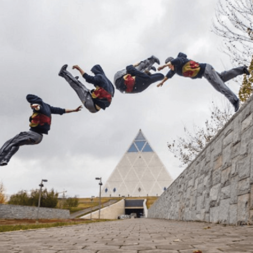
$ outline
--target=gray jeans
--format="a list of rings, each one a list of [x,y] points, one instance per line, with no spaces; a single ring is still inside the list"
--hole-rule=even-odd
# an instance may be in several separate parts
[[[63,76],[65,79],[75,91],[83,104],[91,113],[95,113],[99,111],[96,108],[93,100],[89,89],[87,89],[85,85],[84,85],[76,78],[69,72],[67,70],[63,72]]]
[[[156,61],[152,58],[148,58],[148,59],[141,61],[139,65],[136,67],[135,67],[137,70],[142,72],[149,71],[152,67],[155,62]],[[127,74],[127,70],[125,69],[123,69],[117,72],[116,73],[114,77],[114,84],[117,82],[115,81]]]
[[[244,67],[240,67],[232,69],[228,71],[225,71],[221,73],[216,72],[213,67],[209,64],[206,64],[205,73],[204,71],[204,76],[213,87],[218,91],[228,98],[229,101],[233,104],[234,104],[238,101],[238,97],[226,86],[225,82],[230,80],[234,78],[239,75],[242,75],[244,72]]]
[[[18,151],[20,146],[25,145],[33,145],[38,144],[42,141],[43,137],[43,135],[35,132],[33,131],[29,131],[25,132],[21,132],[13,138],[4,143],[4,144],[0,150],[0,162],[5,161],[8,163],[12,156]]]

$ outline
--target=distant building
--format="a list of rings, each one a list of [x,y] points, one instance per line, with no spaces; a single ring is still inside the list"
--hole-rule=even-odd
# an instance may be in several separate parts
[[[167,188],[173,181],[171,177],[165,167],[144,136],[140,129],[136,137],[133,141],[125,154],[118,164],[103,187],[102,192],[102,197],[120,197],[118,196],[133,197],[160,196]]]

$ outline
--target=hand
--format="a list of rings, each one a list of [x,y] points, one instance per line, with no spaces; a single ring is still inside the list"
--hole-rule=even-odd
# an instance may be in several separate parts
[[[32,109],[39,110],[40,110],[40,105],[38,104],[33,104],[31,105],[30,105]]]
[[[80,70],[80,67],[77,65],[73,65],[72,69],[75,69]]]
[[[158,84],[157,87],[162,87],[163,86],[163,82],[162,82]]]
[[[75,65],[71,68],[73,69],[77,69],[81,74],[83,76],[85,72],[77,65]]]
[[[81,111],[81,110],[83,106],[81,105],[77,107],[74,111],[76,112]]]
[[[165,67],[163,66],[159,66],[158,69],[159,72],[161,70]]]

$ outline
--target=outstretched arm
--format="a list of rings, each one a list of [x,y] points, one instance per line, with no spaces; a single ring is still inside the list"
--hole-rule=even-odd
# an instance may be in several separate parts
[[[165,68],[166,67],[170,67],[170,69],[172,65],[171,62],[169,62],[166,64],[158,67],[158,69],[159,71]]]
[[[77,65],[75,65],[71,68],[73,69],[77,69],[80,73],[82,76],[86,73]]]
[[[82,105],[81,105],[75,109],[65,109],[65,113],[69,113],[81,111]]]
[[[132,65],[135,67],[136,67],[141,64],[140,63],[140,62],[137,63]]]
[[[169,79],[165,76],[163,80],[156,86],[158,87],[162,87],[164,83],[165,82]]]

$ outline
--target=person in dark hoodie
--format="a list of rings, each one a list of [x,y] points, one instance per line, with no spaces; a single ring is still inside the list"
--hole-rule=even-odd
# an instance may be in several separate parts
[[[192,60],[188,59],[186,54],[180,52],[177,57],[178,58],[168,57],[165,61],[165,65],[159,67],[158,70],[161,70],[167,66],[170,70],[161,82],[156,87],[161,87],[164,83],[166,81],[171,78],[176,74],[181,75],[179,76],[189,77],[193,79],[205,77],[208,81],[214,88],[225,96],[230,102],[234,106],[235,112],[239,109],[240,101],[238,97],[226,86],[225,82],[229,81],[239,75],[245,74],[248,75],[250,74],[246,66],[242,66],[220,73],[216,72],[214,68],[210,64],[204,63],[198,63]]]
[[[77,112],[81,110],[82,106],[77,107],[77,108],[72,110],[59,108],[58,107],[54,107],[46,103],[39,97],[35,95],[28,94],[26,98],[29,103],[33,111],[33,113],[29,120],[30,122],[30,130],[25,132],[21,132],[13,138],[4,143],[4,144],[0,150],[0,166],[7,165],[13,155],[18,151],[20,146],[27,145],[32,145],[39,144],[42,140],[43,134],[47,134],[50,129],[51,123],[51,114],[57,114],[61,115],[65,113]]]
[[[153,64],[156,63],[160,64],[160,62],[158,58],[154,56],[151,56],[151,57],[147,59],[136,64],[130,65],[128,66],[124,69],[117,72],[114,77],[114,83],[116,87],[120,92],[125,93],[139,93],[143,91],[149,87],[149,86],[155,82],[163,80],[164,76],[164,75],[160,73],[152,74],[150,72],[151,69],[156,70]]]
[[[68,65],[64,65],[59,72],[59,76],[63,77],[70,85],[75,91],[85,107],[92,113],[98,112],[101,108],[104,110],[111,105],[112,98],[114,95],[114,87],[110,80],[106,76],[101,66],[96,64],[91,70],[95,76],[91,76],[82,70],[78,65],[75,65],[71,68],[77,69],[86,81],[87,82],[93,84],[95,87],[95,89],[90,90],[83,84],[78,80],[78,77],[74,77],[67,69]]]

